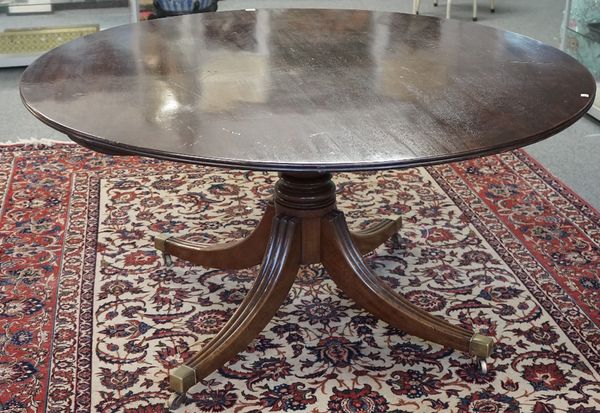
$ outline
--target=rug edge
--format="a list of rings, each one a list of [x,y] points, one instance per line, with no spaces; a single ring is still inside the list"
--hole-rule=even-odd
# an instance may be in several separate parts
[[[574,190],[561,179],[552,172],[524,148],[518,148],[513,151],[522,156],[522,160],[534,167],[543,172],[545,178],[551,178],[559,188],[558,189],[568,195],[575,198],[593,214],[595,219],[600,219],[600,209],[598,209]],[[22,138],[15,141],[11,140],[0,142],[0,149],[5,149],[18,146],[27,146],[31,145],[35,148],[45,147],[57,145],[77,145],[72,141],[44,138]]]
[[[589,209],[590,212],[594,215],[595,219],[600,219],[600,208],[599,210],[568,185],[560,178],[558,177],[532,155],[523,148],[519,148],[514,151],[522,155],[521,160],[525,161],[543,172],[546,175],[541,177],[544,178],[549,177],[555,181],[560,190],[575,198],[582,204]],[[539,174],[537,170],[535,172]]]
[[[74,145],[75,143],[69,141],[63,140],[44,138],[35,138],[22,138],[15,140],[9,140],[0,142],[0,147],[4,147],[24,145],[44,145],[65,144]]]

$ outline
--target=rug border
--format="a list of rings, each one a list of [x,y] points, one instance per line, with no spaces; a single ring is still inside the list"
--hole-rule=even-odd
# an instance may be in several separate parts
[[[531,154],[524,147],[508,151],[515,153],[518,158],[526,164],[541,178],[545,181],[550,181],[552,187],[569,195],[569,200],[573,202],[573,198],[585,208],[580,208],[581,213],[585,211],[590,213],[595,221],[600,221],[600,209],[598,209],[565,183],[562,179],[558,177]],[[55,140],[43,138],[39,139],[35,138],[23,139],[16,142],[9,141],[0,143],[0,151],[17,151],[20,147],[24,150],[42,150],[47,149],[53,146],[79,146],[75,142]],[[241,168],[219,168],[225,170],[238,170]],[[409,169],[411,168],[393,168],[389,170],[396,170]],[[359,173],[364,171],[352,171],[351,173]],[[500,152],[493,155],[499,155],[504,152]],[[144,157],[138,156],[144,158],[155,159],[150,157]],[[446,162],[445,164],[454,162]],[[197,165],[202,166],[202,163]]]
[[[593,215],[590,217],[596,221],[600,221],[600,209],[597,209],[589,202],[567,185],[562,179],[558,177],[523,148],[520,148],[513,151],[519,159],[528,165],[538,176],[545,181],[556,190],[559,190],[564,192],[570,196],[569,200],[572,201],[571,197],[576,198],[579,203],[586,207],[586,212],[590,212]],[[585,211],[579,209],[582,213]]]

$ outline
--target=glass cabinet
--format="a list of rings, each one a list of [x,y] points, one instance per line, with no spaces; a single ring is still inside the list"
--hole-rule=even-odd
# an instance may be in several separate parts
[[[578,60],[587,67],[594,76],[597,82],[599,89],[600,73],[600,0],[567,0],[565,15],[565,19],[563,25],[561,46],[563,50]],[[594,106],[590,111],[591,115],[600,120],[600,99],[597,92],[597,94]]]

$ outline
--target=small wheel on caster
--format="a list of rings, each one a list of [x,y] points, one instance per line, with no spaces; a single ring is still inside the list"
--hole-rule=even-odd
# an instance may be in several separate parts
[[[174,411],[178,409],[185,402],[186,398],[185,394],[173,394],[169,399],[167,402],[167,406],[166,406],[169,410],[170,411]]]
[[[486,374],[488,373],[488,367],[487,363],[485,359],[481,359],[477,358],[476,361],[477,367],[480,372],[485,375]]]
[[[172,261],[171,257],[166,251],[166,244],[168,240],[171,236],[167,234],[159,234],[154,236],[154,246],[157,250],[161,252],[166,266],[172,266]]]
[[[393,234],[391,238],[390,238],[393,250],[394,249],[399,249],[401,248],[401,244],[400,237],[397,232],[394,234]]]
[[[164,253],[163,252],[163,257],[164,263],[166,267],[170,267],[173,265],[173,261],[171,255]]]

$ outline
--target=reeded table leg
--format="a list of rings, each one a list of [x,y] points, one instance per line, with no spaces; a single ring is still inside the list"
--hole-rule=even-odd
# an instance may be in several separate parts
[[[491,354],[493,343],[492,338],[476,334],[447,322],[424,311],[390,289],[365,263],[353,241],[342,213],[338,211],[334,211],[324,217],[322,223],[321,260],[327,271],[336,284],[351,298],[368,311],[391,325],[408,333],[473,355],[482,359],[487,357]]]
[[[182,394],[199,381],[223,365],[244,349],[262,330],[275,314],[283,302],[293,283],[300,264],[300,234],[296,217],[275,217],[266,253],[258,276],[249,292],[237,310],[219,333],[204,347],[170,375],[170,386],[173,391]]]
[[[165,257],[174,256],[204,267],[215,268],[230,270],[248,268],[258,264],[262,261],[267,245],[273,219],[275,215],[275,209],[272,201],[267,207],[258,225],[248,237],[238,241],[210,246],[205,246],[176,237],[159,235],[155,237],[155,248],[163,252]]]
[[[389,239],[397,234],[397,232],[401,229],[402,221],[400,217],[394,220],[390,219],[384,219],[377,223],[361,231],[351,231],[352,240],[360,253],[365,254],[374,250]]]

